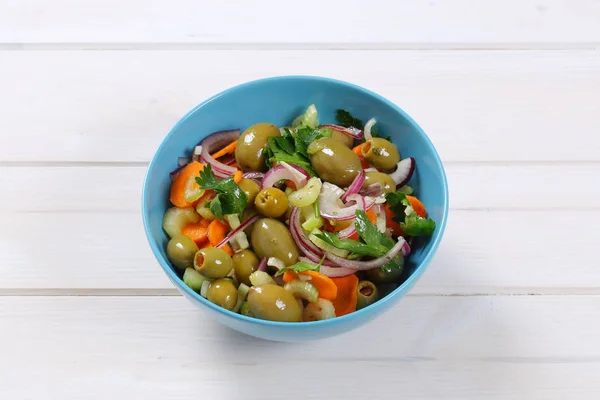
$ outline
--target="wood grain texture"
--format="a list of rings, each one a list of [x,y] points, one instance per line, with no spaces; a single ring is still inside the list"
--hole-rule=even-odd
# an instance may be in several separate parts
[[[0,51],[0,108],[8,111],[0,119],[0,162],[40,161],[117,162],[147,162],[166,134],[181,116],[206,98],[230,86],[265,76],[293,74],[309,74],[331,76],[357,83],[382,94],[403,108],[425,129],[446,162],[599,161],[600,140],[597,132],[600,125],[596,117],[600,112],[600,51],[214,51],[20,51]]]
[[[121,2],[113,0],[79,2],[71,0],[61,0],[50,3],[40,0],[29,1],[24,4],[19,0],[5,0],[0,5],[0,41],[7,43],[89,42],[112,43],[162,43],[166,42],[189,43],[279,43],[283,44],[310,43],[349,43],[418,44],[445,43],[466,45],[539,43],[561,44],[577,42],[600,42],[600,5],[594,0],[580,0],[568,3],[558,0],[513,0],[501,2],[473,2],[466,0],[436,1],[405,1],[391,2],[383,0],[364,1],[356,0],[345,1],[342,7],[339,3],[306,0],[300,5],[291,7],[285,2],[262,0],[251,2],[237,0],[228,2],[179,0],[164,2],[158,0]]]
[[[280,399],[284,392],[288,398],[322,399],[325,389],[331,399],[397,398],[399,391],[408,398],[425,399],[441,398],[480,399],[594,399],[599,389],[600,352],[597,345],[597,327],[588,322],[600,319],[600,298],[596,296],[476,297],[408,297],[367,326],[336,338],[299,345],[264,342],[240,335],[215,323],[182,298],[139,297],[135,298],[64,298],[49,297],[27,298],[0,298],[3,328],[0,332],[0,385],[3,395],[11,399],[45,399],[68,398],[102,399],[115,396],[151,399],[197,399],[200,392],[203,398],[234,399]],[[288,379],[277,379],[276,371],[283,367],[287,377],[300,377],[310,385],[297,382],[302,394],[292,388]],[[358,386],[350,386],[347,380],[361,376]],[[24,384],[24,375],[31,384]]]

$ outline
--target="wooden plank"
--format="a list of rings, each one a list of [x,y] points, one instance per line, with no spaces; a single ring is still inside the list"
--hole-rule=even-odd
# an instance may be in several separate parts
[[[345,1],[342,7],[336,3],[307,0],[300,6],[290,8],[287,4],[273,0],[246,2],[242,0],[228,1],[228,8],[215,1],[196,2],[188,0],[177,0],[166,3],[158,0],[121,2],[114,0],[80,2],[63,0],[53,2],[8,0],[0,3],[0,38],[3,43],[54,43],[58,42],[143,43],[265,43],[291,44],[302,43],[351,43],[355,44],[374,43],[408,45],[420,45],[433,43],[466,45],[499,44],[561,44],[577,42],[590,43],[600,41],[600,8],[594,0],[580,0],[574,3],[566,3],[559,0],[512,0],[499,3],[474,3],[468,0],[436,1],[423,2],[416,0],[390,3],[384,0],[371,1],[367,4],[358,0]]]
[[[544,210],[564,208],[575,209],[600,209],[600,187],[591,184],[600,174],[600,164],[578,165],[488,165],[478,166],[449,163],[446,168],[450,191],[450,207],[454,210]],[[8,188],[0,198],[0,210],[6,212],[140,212],[141,194],[147,166],[116,167],[112,166],[78,166],[50,167],[37,165],[29,166],[0,166],[0,187]],[[565,191],[569,195],[561,195]]]
[[[292,74],[310,74],[330,76],[360,84],[382,94],[405,109],[429,134],[445,162],[478,162],[599,160],[600,139],[597,133],[600,124],[595,116],[600,113],[600,51],[306,51],[197,51],[53,51],[50,58],[47,51],[0,51],[0,108],[8,111],[0,119],[0,161],[11,162],[35,161],[130,162],[148,162],[164,136],[182,115],[209,96],[238,83],[266,76]],[[242,63],[244,68],[227,68]]]
[[[595,293],[600,285],[600,276],[595,260],[588,255],[595,253],[596,242],[594,232],[600,221],[600,211],[567,210],[561,211],[469,211],[451,210],[445,237],[431,265],[414,289],[412,293],[563,293],[570,288],[585,293]],[[67,289],[79,294],[81,289],[163,289],[172,287],[151,253],[145,237],[139,213],[32,212],[2,214],[3,223],[0,229],[0,290],[7,289],[6,293],[30,292],[47,289]]]
[[[259,341],[236,333],[213,322],[182,298],[6,297],[0,299],[0,313],[4,321],[0,336],[0,385],[5,396],[12,399],[102,399],[116,396],[151,399],[196,399],[200,392],[204,398],[279,400],[284,392],[291,399],[322,399],[326,389],[332,399],[396,398],[399,391],[408,398],[423,399],[439,398],[482,399],[595,399],[600,388],[600,355],[597,340],[600,300],[599,296],[538,296],[476,297],[408,297],[382,316],[366,326],[335,338],[299,345]],[[360,376],[360,385],[348,386],[348,378]],[[300,377],[296,389],[289,389],[291,377]],[[283,361],[285,376],[277,377]]]

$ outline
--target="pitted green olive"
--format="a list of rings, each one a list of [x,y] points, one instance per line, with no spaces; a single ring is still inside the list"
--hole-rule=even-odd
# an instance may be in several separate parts
[[[256,271],[260,262],[257,256],[251,249],[245,249],[235,254],[232,258],[235,274],[238,280],[246,285],[251,286],[251,281],[250,283],[249,276],[255,271]]]
[[[231,281],[223,279],[218,279],[210,283],[207,293],[207,299],[213,303],[218,305],[226,309],[231,310],[234,308],[237,302],[238,292],[237,290]]]
[[[368,163],[379,169],[386,170],[393,170],[398,162],[400,161],[400,155],[395,145],[385,139],[379,138],[372,138],[367,140],[361,149],[362,156]]]
[[[294,265],[298,261],[299,252],[288,229],[285,224],[277,220],[269,218],[262,218],[255,222],[251,235],[251,241],[252,247],[258,257],[262,259],[264,257],[275,257],[283,261],[286,266]]]
[[[177,268],[182,270],[182,271],[189,267],[192,267],[194,262],[194,256],[199,249],[192,239],[186,236],[179,235],[174,237],[168,242],[167,249],[167,255],[172,264]]]
[[[363,280],[359,282],[357,289],[357,310],[364,308],[376,302],[379,298],[378,288],[372,282]]]
[[[373,282],[377,284],[389,283],[398,282],[402,276],[404,261],[401,257],[398,263],[398,268],[395,268],[388,271],[385,271],[380,268],[375,268],[367,271],[367,277]]]
[[[254,203],[256,210],[261,214],[267,217],[277,218],[284,214],[288,209],[288,199],[284,192],[274,187],[261,190],[256,197]]]
[[[372,184],[379,183],[383,189],[384,193],[392,193],[396,191],[396,185],[394,181],[389,174],[378,172],[366,172],[365,175],[365,180],[362,186],[363,189],[367,187]]]
[[[342,132],[333,129],[331,138],[332,138],[339,141],[349,148],[351,149],[353,147],[354,143],[354,139],[350,136]]]
[[[238,165],[244,172],[251,171],[262,171],[266,170],[265,157],[266,159],[265,150],[269,137],[280,136],[280,131],[276,125],[269,123],[263,122],[254,125],[245,130],[240,137],[235,151],[235,158]]]
[[[246,178],[242,178],[238,184],[240,188],[246,195],[248,199],[248,204],[252,204],[260,190],[260,186],[255,181]]]
[[[196,254],[193,260],[194,268],[203,275],[212,279],[223,278],[230,272],[233,267],[233,262],[230,256],[223,249],[210,247],[199,250]]]
[[[361,161],[354,152],[339,141],[332,138],[321,138],[311,143],[307,150],[310,156],[311,164],[319,176],[324,180],[341,187],[349,186],[362,168]]]
[[[280,286],[272,284],[264,284],[259,286],[251,288],[247,299],[250,311],[254,317],[267,320],[283,322],[300,322],[302,314],[296,298],[289,292]]]

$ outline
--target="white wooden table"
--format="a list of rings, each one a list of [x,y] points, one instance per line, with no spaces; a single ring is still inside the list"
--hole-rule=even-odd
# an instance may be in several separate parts
[[[285,1],[97,0],[0,0],[0,399],[7,399],[371,399],[600,399],[600,271],[597,233],[600,222],[600,2],[593,0],[419,1]],[[333,339],[295,345],[257,341],[228,330],[207,319],[175,291],[152,256],[143,233],[140,211],[141,185],[149,159],[167,131],[188,110],[215,92],[251,79],[282,74],[318,74],[351,81],[378,92],[400,105],[421,124],[438,148],[447,169],[451,195],[450,216],[445,238],[432,265],[410,294],[387,314],[365,327]]]

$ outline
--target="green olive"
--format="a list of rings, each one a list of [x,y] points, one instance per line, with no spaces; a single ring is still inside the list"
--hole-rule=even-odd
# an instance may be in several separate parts
[[[402,275],[404,262],[402,258],[399,258],[402,260],[399,264],[398,267],[385,272],[382,268],[375,268],[367,271],[367,277],[373,282],[378,284],[398,282]]]
[[[386,170],[393,170],[398,162],[400,161],[400,155],[395,145],[385,139],[379,138],[372,138],[367,140],[361,149],[362,156],[368,163],[379,169]]]
[[[332,138],[321,138],[311,143],[307,150],[310,156],[311,164],[321,178],[326,181],[341,187],[349,186],[362,168],[361,162],[356,154],[342,143]]]
[[[262,122],[254,125],[245,130],[239,138],[235,151],[235,158],[238,165],[244,172],[253,171],[262,171],[266,170],[266,166],[265,161],[266,155],[264,151],[267,145],[268,137],[280,136],[280,131],[276,125],[270,123]]]
[[[267,217],[277,218],[284,214],[288,209],[289,202],[287,197],[283,191],[274,187],[261,190],[256,197],[254,203],[256,210],[261,214]]]
[[[248,199],[248,204],[252,204],[260,190],[260,186],[254,181],[250,179],[242,178],[238,184],[240,188],[246,195]]]
[[[377,287],[372,282],[363,280],[359,282],[357,289],[357,310],[364,308],[372,304],[378,300],[379,296]]]
[[[300,322],[302,313],[297,301],[293,295],[282,287],[272,284],[264,284],[250,289],[247,300],[249,305],[249,309],[253,316],[260,319],[283,322]]]
[[[332,134],[332,138],[341,142],[346,146],[349,148],[352,148],[354,144],[354,139],[350,136],[342,132],[333,129]]]
[[[214,247],[215,248],[209,247],[197,251],[193,260],[194,268],[203,275],[208,278],[214,279],[223,278],[233,269],[233,262],[230,256],[223,249]]]
[[[213,303],[222,307],[231,311],[235,306],[237,302],[238,292],[234,285],[230,281],[223,279],[218,279],[210,283],[207,293],[207,299]]]
[[[298,261],[299,252],[287,226],[280,221],[269,218],[262,218],[257,221],[254,226],[251,235],[251,241],[252,247],[259,258],[268,257],[275,257],[283,261],[286,266],[294,265]]]
[[[362,190],[363,189],[372,184],[378,183],[381,184],[384,193],[392,193],[396,191],[396,185],[394,181],[389,174],[384,173],[380,172],[366,172],[365,175],[365,180],[362,186]]]
[[[260,262],[257,256],[251,249],[245,249],[235,254],[232,258],[235,274],[238,280],[246,285],[251,286],[251,281],[250,283],[249,276],[255,271],[256,271]]]
[[[168,242],[167,249],[167,255],[172,264],[177,268],[183,271],[189,267],[193,267],[194,261],[194,256],[199,249],[192,239],[186,236],[179,235],[174,237]]]

